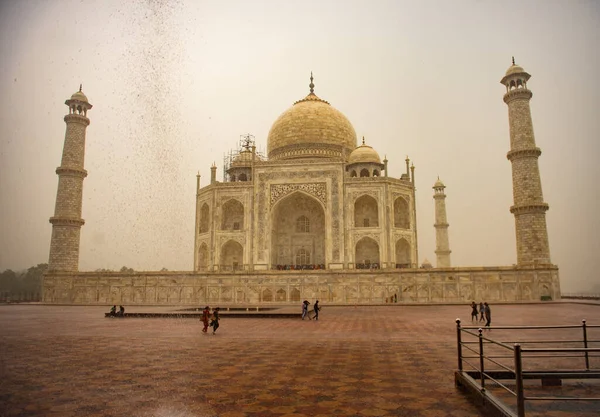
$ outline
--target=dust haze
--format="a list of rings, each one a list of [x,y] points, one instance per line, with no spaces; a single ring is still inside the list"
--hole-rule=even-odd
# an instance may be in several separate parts
[[[511,2],[377,1],[320,2],[242,1],[33,1],[0,3],[0,186],[0,269],[21,269],[47,261],[58,178],[54,171],[60,162],[65,129],[66,100],[82,85],[93,107],[87,131],[83,211],[80,270],[117,269],[124,265],[139,270],[192,270],[196,174],[199,170],[203,185],[208,184],[211,164],[216,162],[221,180],[224,154],[237,145],[241,133],[255,134],[258,147],[265,149],[269,127],[282,112],[308,93],[310,70],[315,74],[315,93],[346,115],[361,138],[389,160],[389,175],[400,177],[407,154],[416,167],[419,264],[426,258],[435,264],[433,184],[439,176],[445,184],[453,266],[513,265],[516,261],[511,172],[506,154],[509,149],[508,116],[500,80],[511,63],[511,56],[533,76],[527,85],[533,92],[531,106],[544,195],[552,262],[559,266],[563,293],[600,292],[596,255],[600,250],[599,139],[600,7],[597,2],[545,1]]]

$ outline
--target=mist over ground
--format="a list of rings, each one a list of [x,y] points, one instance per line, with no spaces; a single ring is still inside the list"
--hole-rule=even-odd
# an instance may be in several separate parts
[[[426,258],[435,265],[433,184],[439,175],[446,185],[451,255],[453,266],[512,265],[516,260],[512,191],[507,108],[502,99],[505,89],[499,82],[511,62],[511,56],[530,73],[531,107],[537,145],[543,152],[539,160],[544,197],[549,206],[547,221],[552,261],[559,266],[563,292],[600,292],[596,257],[599,252],[600,170],[596,160],[600,152],[600,90],[597,75],[600,71],[600,5],[592,1],[479,2],[475,1],[366,1],[330,2],[130,0],[0,2],[0,202],[0,269],[23,269],[47,261],[58,178],[54,171],[60,164],[65,128],[66,101],[81,84],[93,107],[87,131],[83,211],[80,270],[133,268],[137,270],[192,270],[196,174],[199,170],[203,186],[209,183],[211,163],[216,162],[221,180],[224,154],[237,146],[241,134],[253,133],[260,149],[266,150],[267,134],[276,117],[308,93],[310,70],[315,74],[315,93],[345,114],[366,142],[389,160],[390,176],[400,177],[407,154],[416,167],[419,264]]]

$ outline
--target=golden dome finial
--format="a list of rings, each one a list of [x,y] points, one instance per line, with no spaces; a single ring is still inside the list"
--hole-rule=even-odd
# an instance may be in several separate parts
[[[314,91],[313,74],[311,70],[310,82],[311,81],[309,85],[311,95],[312,94],[314,93]]]
[[[512,65],[516,65],[515,62],[514,55],[512,58]]]
[[[82,92],[82,84],[80,84],[79,92]]]
[[[362,138],[362,145],[365,145],[365,139],[363,135]]]

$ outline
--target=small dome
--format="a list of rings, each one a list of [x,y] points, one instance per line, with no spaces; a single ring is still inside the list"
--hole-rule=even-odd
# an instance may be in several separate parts
[[[252,151],[245,149],[233,158],[231,166],[250,166],[252,162]],[[260,156],[256,155],[256,160],[260,160]]]
[[[81,90],[79,90],[71,96],[71,100],[75,100],[85,102],[87,103],[88,101],[87,97],[83,94]]]
[[[381,160],[378,154],[371,146],[365,145],[363,139],[363,144],[352,151],[349,157],[348,164],[365,163],[372,163],[381,164]]]
[[[514,64],[510,66],[506,72],[505,76],[508,76],[514,74],[520,73],[524,73],[525,71],[521,66]]]
[[[433,187],[434,188],[445,188],[445,186],[443,182],[439,179],[439,176]]]

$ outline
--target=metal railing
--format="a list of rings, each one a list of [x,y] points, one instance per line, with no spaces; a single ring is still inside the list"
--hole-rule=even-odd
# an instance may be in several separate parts
[[[524,380],[539,379],[543,385],[561,385],[563,379],[600,379],[600,367],[597,361],[593,367],[589,359],[600,358],[600,339],[590,339],[587,331],[591,329],[600,329],[600,325],[588,325],[584,319],[581,325],[541,326],[504,326],[485,328],[474,326],[461,326],[461,320],[456,319],[458,371],[454,374],[457,387],[466,388],[482,399],[486,406],[490,406],[503,416],[525,417],[526,402],[543,401],[600,401],[600,398],[592,397],[542,396],[526,395],[525,391]],[[545,331],[581,329],[581,338],[558,338],[551,340],[540,339],[513,341],[494,340],[483,333],[492,330],[507,330],[520,333],[531,330],[541,330]],[[516,414],[486,388],[486,382],[491,382],[510,397],[514,397],[516,402]],[[569,364],[576,364],[573,368],[548,368],[552,361],[558,359],[564,362],[564,358],[569,358]],[[530,362],[529,367],[524,368],[524,361]],[[544,347],[529,347],[529,345],[540,346]],[[577,345],[567,347],[564,345]]]

